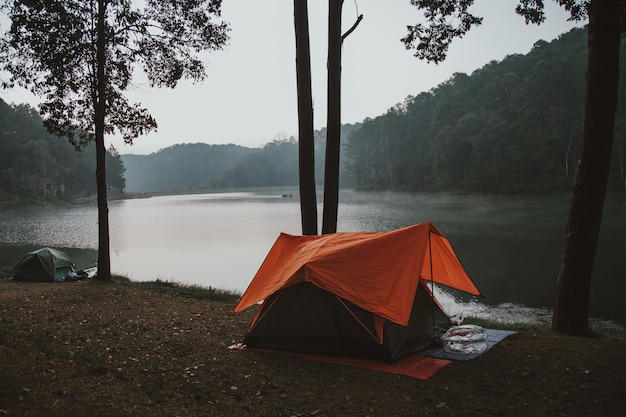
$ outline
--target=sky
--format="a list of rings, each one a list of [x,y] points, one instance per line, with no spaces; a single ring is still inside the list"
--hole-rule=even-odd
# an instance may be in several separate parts
[[[295,41],[293,17],[293,0],[223,0],[222,17],[231,27],[229,44],[224,50],[201,54],[207,69],[207,78],[201,82],[181,81],[175,89],[151,89],[138,75],[132,89],[126,93],[131,103],[140,102],[157,119],[158,129],[135,140],[133,145],[125,145],[120,136],[107,137],[107,146],[112,143],[121,154],[149,154],[178,143],[236,144],[248,147],[259,147],[274,140],[297,136],[298,129],[295,63]],[[364,16],[356,30],[345,39],[342,51],[342,123],[354,123],[381,115],[407,97],[432,89],[458,72],[470,74],[494,59],[499,61],[511,54],[527,54],[537,40],[551,41],[576,25],[567,21],[568,14],[552,1],[546,2],[546,22],[541,25],[526,25],[523,18],[514,12],[517,0],[476,0],[470,11],[484,18],[483,23],[452,43],[446,60],[438,65],[419,60],[399,40],[406,35],[406,27],[423,20],[422,13],[407,0],[345,0],[342,14],[343,32],[350,28],[360,13]],[[314,125],[317,130],[326,125],[327,0],[308,0],[314,116]],[[36,107],[39,101],[24,90],[0,90],[0,97],[9,103],[28,103]]]

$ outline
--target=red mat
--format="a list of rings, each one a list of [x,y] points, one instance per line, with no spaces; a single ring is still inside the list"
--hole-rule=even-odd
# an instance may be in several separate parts
[[[356,367],[412,377],[417,379],[426,380],[452,361],[449,360],[415,355],[410,355],[391,365],[384,362],[371,359],[304,354],[282,351],[255,349],[244,347],[240,345],[234,345],[229,347],[229,349],[258,351],[285,354],[300,357],[304,359],[333,364]]]
[[[442,368],[451,362],[449,360],[426,357],[415,355],[410,355],[404,358],[392,365],[379,361],[368,359],[341,357],[336,357],[317,355],[302,355],[303,358],[316,361],[362,368],[407,376],[423,380],[427,379],[433,375]]]

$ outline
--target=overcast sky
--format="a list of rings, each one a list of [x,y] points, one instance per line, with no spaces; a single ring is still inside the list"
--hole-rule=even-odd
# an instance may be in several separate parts
[[[201,83],[180,82],[176,89],[150,89],[140,82],[127,94],[131,101],[142,103],[158,121],[158,130],[135,140],[134,146],[124,145],[121,139],[114,137],[107,139],[122,153],[148,154],[178,143],[238,144],[250,147],[261,146],[275,139],[297,135],[297,114],[293,12],[293,0],[223,0],[223,17],[231,26],[231,39],[225,50],[203,55],[207,68],[207,78]],[[492,60],[501,60],[511,53],[527,54],[538,39],[550,41],[575,26],[566,20],[569,15],[552,1],[546,2],[547,20],[540,26],[525,24],[523,18],[513,13],[517,0],[477,0],[471,11],[484,18],[482,25],[474,28],[463,38],[454,41],[445,62],[437,65],[419,61],[399,40],[406,35],[406,26],[420,21],[421,13],[406,0],[345,0],[343,10],[343,31],[347,30],[361,13],[365,17],[356,30],[344,41],[342,61],[342,123],[360,122],[369,117],[376,117],[411,95],[430,90],[457,72],[471,73]],[[314,121],[316,129],[326,125],[327,0],[308,0],[314,109]],[[36,107],[38,101],[21,91],[0,91],[0,97],[10,103],[28,102]]]

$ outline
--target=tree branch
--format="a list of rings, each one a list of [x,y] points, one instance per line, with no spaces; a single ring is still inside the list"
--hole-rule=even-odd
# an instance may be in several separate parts
[[[343,42],[344,39],[352,33],[363,19],[363,14],[359,15],[356,21],[353,25],[346,33],[341,36],[341,41]]]

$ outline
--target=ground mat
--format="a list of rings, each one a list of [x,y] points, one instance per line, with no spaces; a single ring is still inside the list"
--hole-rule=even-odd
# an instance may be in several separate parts
[[[293,352],[250,348],[239,344],[228,347],[229,349],[276,353],[299,357],[307,360],[311,360],[320,362],[380,371],[393,374],[409,376],[417,379],[426,380],[452,361],[438,358],[415,355],[410,355],[400,360],[396,363],[392,365],[378,360],[362,358],[342,357],[322,355],[305,354]]]
[[[504,330],[486,329],[487,346],[485,350],[479,353],[465,353],[447,352],[442,347],[432,348],[418,352],[419,355],[433,358],[444,359],[455,361],[465,361],[474,359],[486,353],[490,349],[498,343],[516,332]]]
[[[299,357],[308,360],[380,371],[388,373],[407,376],[423,380],[428,379],[442,368],[453,361],[464,361],[474,359],[486,353],[489,349],[515,332],[510,331],[486,329],[487,337],[487,349],[481,353],[465,354],[444,351],[443,348],[433,348],[422,351],[415,355],[410,355],[403,358],[393,365],[378,360],[370,359],[307,354],[284,351],[249,348],[241,344],[231,345],[228,349],[276,353]]]
[[[423,380],[427,379],[433,375],[442,368],[451,362],[450,360],[416,355],[410,355],[401,359],[396,363],[392,365],[384,362],[368,359],[341,357],[336,357],[317,355],[302,355],[306,359],[335,364],[356,367],[384,372],[394,374],[407,376]]]

